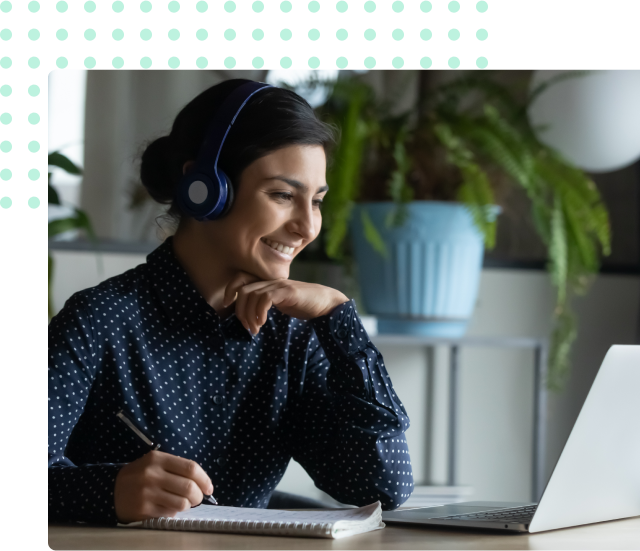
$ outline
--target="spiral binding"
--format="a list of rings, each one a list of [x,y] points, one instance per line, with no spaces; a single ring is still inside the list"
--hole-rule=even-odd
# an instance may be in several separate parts
[[[331,537],[333,523],[292,522],[276,521],[242,521],[199,519],[184,519],[168,517],[160,517],[143,521],[142,526],[146,528],[165,530],[218,532],[265,535],[292,535],[312,537],[324,536]]]

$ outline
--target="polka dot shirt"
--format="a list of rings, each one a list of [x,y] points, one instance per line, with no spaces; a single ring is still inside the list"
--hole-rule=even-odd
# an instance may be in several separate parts
[[[205,301],[173,254],[171,236],[147,257],[147,262],[72,296],[49,324],[49,488],[49,520],[70,520],[115,524],[114,481],[121,467],[150,451],[115,415],[121,409],[161,446],[160,450],[199,462],[214,483],[216,500],[224,506],[265,507],[292,457],[300,463],[320,489],[342,503],[364,505],[380,500],[386,511],[400,506],[413,491],[412,467],[404,433],[409,425],[409,418],[391,383],[381,355],[366,334],[352,300],[336,307],[330,314],[306,322],[287,316],[273,307],[258,335],[252,338],[234,314],[223,320]]]

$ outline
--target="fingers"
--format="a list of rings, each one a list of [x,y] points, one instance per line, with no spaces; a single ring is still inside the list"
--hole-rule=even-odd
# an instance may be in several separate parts
[[[164,511],[164,516],[173,516],[176,512],[188,510],[193,506],[200,504],[202,498],[196,503],[183,496],[177,495],[163,489],[157,489],[156,494],[153,499],[153,503],[157,509]]]
[[[117,475],[114,488],[114,504],[116,516],[119,522],[127,523],[148,518],[163,516],[174,516],[178,511],[182,511],[201,503],[203,494],[213,494],[213,486],[210,479],[201,467],[196,462],[159,451],[152,451],[140,458],[123,466]]]
[[[266,323],[268,312],[273,304],[272,294],[269,292],[263,292],[259,297],[255,309],[256,316],[257,320],[257,324],[261,327]]]
[[[242,287],[238,292],[235,308],[235,314],[246,329],[251,330],[255,335],[259,327],[255,322],[253,311],[249,311],[248,308],[253,306],[248,305],[250,299],[253,300],[253,294],[261,290],[268,288],[274,284],[274,281],[260,281],[254,283],[248,284]]]
[[[257,334],[262,325],[266,322],[268,311],[272,304],[276,304],[287,298],[290,293],[287,280],[272,280],[274,281],[256,283],[248,285],[242,288],[238,295],[236,306],[236,315],[246,328],[248,328],[253,334]]]
[[[261,324],[258,323],[256,312],[256,305],[261,296],[264,296],[264,291],[261,289],[249,292],[245,295],[243,303],[242,311],[245,323],[249,326],[249,330],[254,335],[258,334]]]
[[[161,489],[178,499],[182,500],[187,499],[189,503],[189,507],[199,505],[202,501],[204,492],[194,480],[168,472],[166,472],[164,477],[160,482]]]
[[[200,465],[194,461],[164,453],[163,466],[164,470],[175,475],[191,480],[196,483],[199,489],[202,494],[211,494],[213,491],[213,486],[209,477],[204,471]],[[202,496],[200,496],[200,501],[202,500]]]
[[[251,274],[244,272],[238,272],[226,286],[223,302],[223,306],[226,307],[233,303],[236,298],[236,294],[246,285],[259,281],[259,278]]]

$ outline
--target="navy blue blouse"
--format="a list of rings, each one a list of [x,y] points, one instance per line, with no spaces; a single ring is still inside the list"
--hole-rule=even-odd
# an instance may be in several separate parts
[[[344,504],[364,505],[380,500],[384,509],[394,509],[403,503],[413,491],[412,469],[404,433],[410,424],[407,414],[393,388],[379,351],[370,341],[357,314],[353,299],[337,307],[329,314],[306,322],[293,318],[272,307],[258,335],[253,338],[234,315],[222,320],[201,296],[174,255],[170,237],[147,257],[147,262],[94,287],[75,293],[49,324],[49,518],[115,524],[114,483],[121,466],[140,457],[149,450],[115,415],[122,408],[166,452],[197,461],[211,478],[218,503],[229,506],[265,507],[292,457],[301,464],[319,488]]]

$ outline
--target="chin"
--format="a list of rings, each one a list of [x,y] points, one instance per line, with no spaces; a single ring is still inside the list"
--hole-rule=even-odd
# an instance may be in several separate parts
[[[289,279],[289,266],[271,266],[262,264],[261,266],[251,266],[251,268],[243,270],[249,273],[253,274],[261,280],[266,281],[278,279]]]
[[[289,277],[289,268],[285,269],[279,268],[281,269],[277,269],[269,270],[269,276],[266,278],[271,280],[274,279],[288,279]]]

